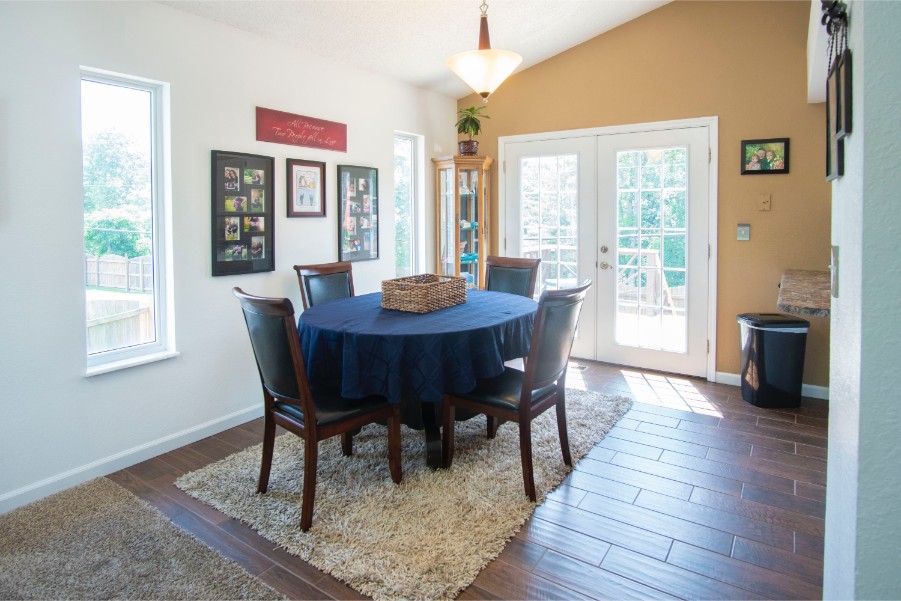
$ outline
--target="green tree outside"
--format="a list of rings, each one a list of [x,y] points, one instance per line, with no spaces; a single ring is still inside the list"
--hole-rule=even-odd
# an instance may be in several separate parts
[[[85,216],[84,251],[90,255],[115,254],[131,258],[148,254],[151,249],[151,193],[149,156],[135,150],[133,142],[119,131],[107,130],[91,138],[83,146],[83,197]]]
[[[403,277],[412,275],[412,212],[412,182],[410,176],[412,172],[412,142],[404,138],[394,138],[395,223],[395,268],[397,277]]]

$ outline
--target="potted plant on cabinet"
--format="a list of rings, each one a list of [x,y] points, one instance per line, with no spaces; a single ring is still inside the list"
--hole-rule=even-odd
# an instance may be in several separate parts
[[[457,114],[458,118],[456,125],[459,134],[464,134],[468,136],[468,140],[462,140],[458,142],[460,155],[467,156],[474,156],[478,154],[478,141],[471,139],[481,132],[481,118],[489,119],[488,115],[482,115],[481,112],[486,107],[482,106],[471,106],[471,107],[459,109]]]

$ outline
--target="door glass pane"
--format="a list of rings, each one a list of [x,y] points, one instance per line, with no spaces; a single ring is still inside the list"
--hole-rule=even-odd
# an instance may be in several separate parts
[[[578,158],[576,154],[521,158],[520,164],[520,183],[522,243],[522,257],[541,258],[541,265],[536,288],[536,297],[542,290],[574,287],[578,284],[577,238],[578,204]]]
[[[616,344],[685,353],[687,349],[686,293],[687,261],[686,200],[688,161],[687,147],[618,151],[617,166],[617,300],[615,331]]]

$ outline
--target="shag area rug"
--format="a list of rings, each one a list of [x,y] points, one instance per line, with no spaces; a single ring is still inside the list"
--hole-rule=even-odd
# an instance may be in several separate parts
[[[268,494],[255,495],[261,456],[260,444],[177,479],[176,487],[231,516],[246,522],[266,538],[376,600],[415,599],[453,599],[501,551],[536,507],[524,494],[516,424],[502,424],[494,441],[486,438],[484,415],[456,424],[454,461],[451,470],[432,470],[426,466],[423,433],[402,427],[403,483],[394,485],[388,470],[386,427],[371,424],[354,437],[354,456],[342,456],[338,437],[321,442],[313,526],[306,534],[299,529],[304,446],[301,438],[289,433],[277,438]],[[573,462],[585,455],[632,405],[629,399],[572,389],[567,390],[567,419]],[[532,422],[533,453],[536,487],[540,502],[568,473],[561,456],[555,413],[551,409]]]
[[[285,599],[281,595],[167,520],[159,511],[108,479],[98,478],[0,516],[0,599]]]

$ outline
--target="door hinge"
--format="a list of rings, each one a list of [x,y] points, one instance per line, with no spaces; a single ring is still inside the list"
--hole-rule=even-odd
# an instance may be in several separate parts
[[[710,342],[708,338],[707,343],[707,354],[711,353],[710,352]]]
[[[506,170],[506,162],[505,160],[502,164],[502,170],[505,174]]]
[[[712,245],[708,244],[708,259],[712,258],[711,257],[712,251],[711,246]]]
[[[708,163],[711,163],[712,161],[712,149],[710,148],[708,148]]]

